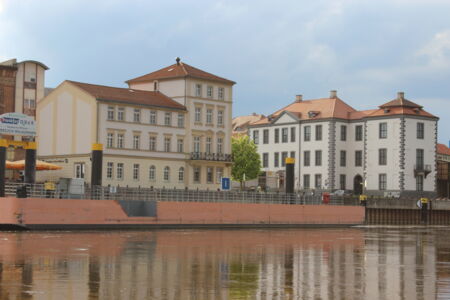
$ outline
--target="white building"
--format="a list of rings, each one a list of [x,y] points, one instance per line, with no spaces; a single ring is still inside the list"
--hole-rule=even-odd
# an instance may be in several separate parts
[[[38,155],[40,159],[59,164],[64,168],[60,172],[38,174],[38,180],[56,179],[60,177],[83,177],[90,182],[90,153],[92,143],[104,144],[103,172],[103,185],[122,185],[148,187],[218,189],[221,177],[231,176],[231,128],[232,90],[233,82],[192,67],[177,59],[177,63],[149,74],[127,81],[129,88],[117,88],[69,81],[65,81],[40,102],[37,109],[38,127]]]
[[[422,106],[405,99],[403,93],[398,93],[397,98],[373,110],[357,111],[338,98],[335,91],[331,91],[330,98],[303,100],[301,96],[297,96],[294,102],[250,126],[250,136],[258,146],[264,171],[284,173],[284,159],[288,156],[296,158],[295,176],[297,189],[341,190],[352,190],[358,194],[364,192],[370,194],[403,193],[420,191],[425,193],[435,191],[436,173],[435,158],[437,138],[437,124],[438,118],[423,110]]]

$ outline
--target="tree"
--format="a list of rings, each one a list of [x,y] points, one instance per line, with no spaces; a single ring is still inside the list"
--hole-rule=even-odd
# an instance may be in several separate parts
[[[257,147],[254,142],[250,140],[248,136],[241,136],[243,137],[232,138],[232,152],[233,158],[232,175],[232,179],[240,182],[240,187],[242,191],[243,188],[246,180],[256,179],[260,172],[261,166],[260,156],[257,152]]]

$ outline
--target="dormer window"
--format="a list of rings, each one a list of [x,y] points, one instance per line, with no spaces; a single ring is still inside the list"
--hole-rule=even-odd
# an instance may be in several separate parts
[[[319,113],[320,112],[314,111],[309,111],[308,113],[308,117],[311,118],[312,118],[316,117]]]
[[[386,108],[384,109],[384,113],[389,113],[390,111],[390,109]]]

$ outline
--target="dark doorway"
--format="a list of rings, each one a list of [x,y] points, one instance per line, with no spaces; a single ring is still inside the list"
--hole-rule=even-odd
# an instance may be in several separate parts
[[[361,195],[363,191],[363,180],[361,176],[360,175],[356,175],[354,178],[354,194],[359,195]]]

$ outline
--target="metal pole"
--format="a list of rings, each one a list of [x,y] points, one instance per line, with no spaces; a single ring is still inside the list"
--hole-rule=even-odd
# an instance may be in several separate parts
[[[36,167],[36,143],[34,142],[28,142],[27,146],[25,147],[26,151],[25,160],[25,167],[24,182],[29,184],[33,184],[35,183]]]
[[[291,194],[294,193],[294,171],[295,159],[293,158],[288,157],[285,162],[286,170],[285,187],[285,191],[287,194]]]
[[[101,186],[102,184],[102,165],[103,149],[103,145],[97,143],[92,145],[92,151],[91,158],[92,162],[91,177],[91,185],[92,187],[97,186]]]
[[[4,139],[0,139],[0,197],[5,197],[5,180],[6,162],[6,153],[8,145],[6,140]]]

